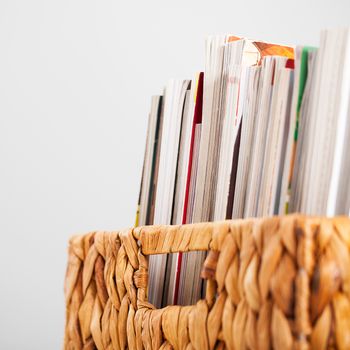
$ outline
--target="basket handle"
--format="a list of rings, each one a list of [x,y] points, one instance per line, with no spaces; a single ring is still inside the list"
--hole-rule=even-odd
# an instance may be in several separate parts
[[[223,290],[225,281],[225,276],[231,260],[236,253],[240,244],[241,231],[251,230],[254,219],[250,220],[242,220],[200,223],[181,225],[170,225],[148,226],[139,227],[133,229],[133,236],[137,241],[142,255],[148,256],[160,254],[179,253],[201,251],[209,251],[202,267],[201,277],[207,281],[206,286],[205,300],[209,306],[213,304],[219,292]],[[143,269],[140,263],[140,270],[147,271],[148,267],[145,265]],[[236,236],[236,242],[232,238]],[[228,234],[234,232],[234,235]],[[145,289],[145,296],[147,294]]]
[[[207,251],[210,249],[219,250],[220,241],[220,237],[225,236],[233,222],[231,221],[222,221],[220,222],[210,222],[193,224],[179,225],[169,225],[147,226],[139,227],[134,229],[133,232],[134,237],[138,240],[141,250],[144,255],[150,255],[196,251]]]

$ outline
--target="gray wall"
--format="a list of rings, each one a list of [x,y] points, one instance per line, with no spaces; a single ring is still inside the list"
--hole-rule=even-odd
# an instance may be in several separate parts
[[[191,77],[204,66],[204,37],[214,33],[230,33],[284,43],[313,44],[317,46],[319,30],[324,27],[350,24],[350,2],[346,0],[290,1],[273,0],[239,1],[150,1],[136,2],[76,0],[0,0],[0,228],[1,242],[0,265],[0,349],[61,349],[64,323],[63,281],[65,272],[67,240],[71,234],[85,232],[96,229],[115,229],[133,225],[144,149],[147,118],[151,95],[160,92],[167,79],[173,77]]]

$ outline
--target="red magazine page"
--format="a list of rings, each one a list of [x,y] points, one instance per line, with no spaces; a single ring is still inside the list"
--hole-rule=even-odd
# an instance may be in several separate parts
[[[203,88],[204,74],[205,73],[201,72],[198,77],[196,98],[195,105],[192,127],[191,135],[190,150],[188,167],[186,185],[186,189],[184,202],[184,206],[182,218],[182,224],[186,224],[187,208],[188,208],[189,194],[191,175],[192,164],[193,158],[193,152],[195,137],[195,129],[196,125],[202,123],[202,116],[203,94]],[[175,287],[173,303],[176,305],[178,300],[178,292],[180,280],[181,267],[182,261],[182,253],[179,253],[178,256],[175,279]]]

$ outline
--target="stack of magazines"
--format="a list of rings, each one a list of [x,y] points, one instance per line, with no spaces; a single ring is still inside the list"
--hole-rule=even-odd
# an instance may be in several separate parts
[[[180,224],[300,212],[313,215],[349,214],[350,206],[350,105],[350,29],[334,29],[322,31],[319,48],[302,46],[290,47],[250,40],[229,35],[209,37],[206,42],[205,69],[192,79],[169,81],[161,96],[152,96],[139,202],[138,225],[163,224]],[[171,304],[190,305],[202,297],[205,286],[199,276],[205,253],[192,253],[151,256],[149,268],[150,281],[149,301],[158,307]]]

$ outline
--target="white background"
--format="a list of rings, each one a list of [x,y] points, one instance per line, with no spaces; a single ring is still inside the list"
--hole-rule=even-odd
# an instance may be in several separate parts
[[[160,92],[169,77],[190,78],[204,66],[204,38],[210,34],[231,33],[269,41],[291,44],[317,44],[320,29],[325,27],[350,25],[350,0],[238,1],[144,1],[140,2],[92,0],[0,0],[0,233],[1,237],[0,260],[0,349],[60,349],[62,345],[64,321],[63,281],[65,272],[67,242],[70,235],[97,229],[115,229],[133,225],[141,171],[150,96]]]

